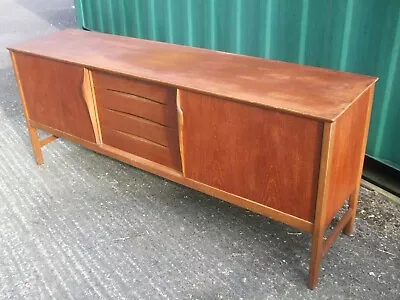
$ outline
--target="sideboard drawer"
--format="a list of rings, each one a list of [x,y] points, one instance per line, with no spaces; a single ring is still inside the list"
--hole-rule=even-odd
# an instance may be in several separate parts
[[[171,148],[158,144],[146,139],[112,128],[106,126],[102,126],[102,133],[103,143],[116,148],[136,155],[174,169],[181,171],[181,165],[179,152],[179,148]]]
[[[106,127],[114,129],[134,135],[138,137],[143,138],[166,147],[178,149],[178,133],[176,128],[170,128],[165,126],[130,114],[109,109],[102,107],[98,108],[99,117],[102,127]]]
[[[138,96],[101,88],[95,88],[95,92],[97,104],[100,108],[121,112],[142,118],[168,127],[175,128],[177,127],[177,114],[174,101],[167,104],[160,103]]]
[[[182,171],[177,127],[176,90],[168,87],[130,78],[126,78],[98,72],[93,72],[94,88],[103,143],[174,169]]]
[[[115,91],[124,94],[128,95],[137,96],[151,100],[156,102],[165,104],[169,104],[175,100],[176,96],[176,89],[144,81],[106,73],[100,72],[93,72],[93,82],[95,88],[100,88],[105,89],[109,91]]]

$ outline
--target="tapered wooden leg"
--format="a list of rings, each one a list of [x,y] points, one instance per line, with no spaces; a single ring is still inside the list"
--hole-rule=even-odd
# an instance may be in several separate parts
[[[10,52],[13,65],[16,77],[18,84],[20,95],[22,101],[22,105],[26,121],[26,123],[31,140],[33,150],[37,164],[40,165],[44,163],[41,148],[41,144],[40,142],[38,133],[36,128],[32,127],[29,122],[29,117],[28,110],[26,105],[24,91],[23,91],[19,75],[19,73],[16,61],[14,52]]]
[[[310,289],[314,289],[317,285],[321,262],[323,257],[323,242],[324,244],[323,231],[322,233],[318,232],[314,232],[312,241],[312,245],[311,258],[309,269],[308,288]]]
[[[355,220],[356,216],[356,212],[359,196],[360,186],[358,186],[356,190],[352,193],[349,199],[349,207],[352,208],[352,215],[349,221],[346,225],[343,230],[343,233],[347,235],[351,235],[354,229]]]
[[[44,163],[43,156],[41,149],[41,145],[38,133],[36,128],[34,128],[29,125],[28,126],[29,134],[30,136],[34,154],[35,155],[35,159],[38,165],[40,165]]]
[[[313,225],[313,230],[312,245],[311,258],[309,270],[309,274],[308,287],[313,290],[317,285],[320,266],[324,251],[324,244],[325,222],[327,206],[329,185],[329,180],[332,157],[331,153],[333,146],[333,138],[335,130],[335,125],[331,123],[325,123],[324,126],[322,146],[321,161],[319,178],[315,219]]]

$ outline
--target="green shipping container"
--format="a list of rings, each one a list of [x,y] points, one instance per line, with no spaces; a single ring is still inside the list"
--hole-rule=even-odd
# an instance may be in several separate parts
[[[400,0],[75,0],[77,19],[80,27],[96,31],[213,49],[346,71],[372,75],[380,78],[376,87],[367,150],[368,155],[400,171]]]

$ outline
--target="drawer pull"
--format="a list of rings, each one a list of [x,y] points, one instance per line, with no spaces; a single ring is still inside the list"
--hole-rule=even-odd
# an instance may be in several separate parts
[[[83,79],[81,87],[82,93],[83,98],[86,104],[89,114],[90,119],[93,129],[95,137],[96,143],[98,144],[102,144],[102,140],[100,132],[99,124],[98,120],[96,104],[94,98],[94,94],[91,75],[91,71],[84,67],[83,72]]]
[[[95,89],[99,88],[104,89],[116,91],[123,93],[136,95],[145,98],[153,100],[155,102],[166,104],[170,103],[175,100],[176,89],[155,83],[142,80],[138,79],[135,79],[121,75],[110,74],[106,72],[95,71],[93,74],[93,81]]]
[[[155,100],[145,97],[131,93],[126,92],[112,89],[107,88],[106,90],[107,90],[113,93],[120,95],[124,97],[129,98],[140,101],[147,101],[159,104],[160,105],[165,105],[165,103],[159,102]]]
[[[177,106],[178,124],[179,145],[182,168],[182,172],[185,177],[185,166],[184,153],[183,134],[184,120],[184,116],[183,111],[181,106],[180,91],[181,90],[177,90],[177,95],[176,102]]]

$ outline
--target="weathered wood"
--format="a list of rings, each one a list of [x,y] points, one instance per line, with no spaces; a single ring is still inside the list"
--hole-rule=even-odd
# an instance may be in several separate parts
[[[185,175],[189,178],[256,202],[260,203],[310,222],[314,219],[322,135],[322,125],[319,121],[301,118],[275,111],[190,92],[180,91],[180,106],[184,115],[183,136]]]
[[[95,144],[69,134],[36,122],[32,122],[33,126],[57,136],[62,137],[96,152],[113,158],[143,170],[149,172],[194,189],[204,193],[265,216],[270,217],[276,220],[289,225],[299,230],[312,233],[313,228],[312,223],[261,204],[241,197],[218,189],[200,182],[184,177],[182,173],[173,169],[131,153],[122,150],[105,144],[101,145]]]
[[[374,85],[368,91],[368,102],[367,106],[368,106],[365,116],[362,116],[360,122],[364,119],[364,123],[360,130],[363,129],[362,142],[361,148],[358,152],[358,162],[357,179],[354,192],[351,195],[349,199],[349,206],[352,210],[352,216],[348,223],[344,228],[343,232],[348,235],[349,235],[353,232],[356,215],[357,206],[362,175],[363,166],[364,162],[364,156],[366,149],[368,133],[370,121],[373,100],[374,92]]]
[[[87,106],[95,137],[96,142],[101,145],[102,139],[100,128],[100,124],[98,116],[97,105],[95,98],[95,94],[93,84],[93,80],[91,71],[84,67],[84,70],[82,88],[83,97],[85,101]]]
[[[68,29],[42,38],[9,47],[13,51],[23,52],[52,58],[71,63],[90,67],[130,77],[148,80],[180,88],[232,99],[309,117],[329,121],[335,120],[356,100],[360,93],[376,81],[377,78],[289,63],[231,54],[184,46],[78,30]]]
[[[18,74],[20,82],[20,86],[23,90],[26,106],[29,113],[29,120],[33,120],[90,141],[96,141],[93,127],[90,116],[88,107],[83,95],[82,85],[84,76],[84,68],[80,66],[60,62],[50,59],[44,58],[18,53],[14,53],[15,59],[18,70]]]
[[[328,192],[330,187],[331,181],[332,153],[334,146],[333,141],[334,143],[333,137],[335,133],[335,123],[325,123],[323,132],[321,156],[319,170],[318,190],[316,204],[315,219],[313,223],[313,230],[312,243],[311,258],[309,270],[309,274],[308,287],[313,290],[317,284],[321,261],[323,257],[323,249],[325,226],[324,226],[327,213],[328,201]]]
[[[49,136],[40,140],[40,147],[42,147],[56,140],[59,137],[52,135]]]
[[[41,147],[57,137],[62,137],[100,153],[252,211],[313,234],[308,286],[315,288],[322,259],[342,231],[348,234],[353,230],[374,87],[377,78],[366,76],[181,46],[74,30],[67,30],[37,40],[24,43],[10,48],[30,137],[37,163],[43,163]],[[349,208],[325,242],[324,235],[327,226],[349,196]],[[37,129],[48,132],[54,136],[39,140]]]
[[[32,147],[34,153],[35,159],[37,164],[40,165],[44,163],[38,132],[35,128],[31,126],[30,121],[29,112],[27,107],[26,100],[20,77],[20,74],[16,59],[15,53],[11,52],[11,58],[19,90],[21,100],[23,108],[26,124],[31,141]]]
[[[332,151],[332,167],[330,188],[328,192],[327,209],[327,214],[324,225],[326,228],[354,190],[358,190],[360,183],[366,143],[367,132],[365,132],[365,128],[368,128],[370,111],[370,105],[372,101],[371,96],[372,91],[368,88],[358,99],[353,105],[349,107],[335,123],[335,135],[332,137],[334,141],[334,148]],[[358,192],[352,199],[355,197],[358,198]]]

